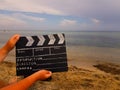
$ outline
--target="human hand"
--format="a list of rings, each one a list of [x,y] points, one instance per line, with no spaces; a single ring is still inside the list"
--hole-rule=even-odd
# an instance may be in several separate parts
[[[45,80],[51,76],[52,74],[52,72],[45,70],[42,70],[38,71],[31,75],[25,78],[24,79],[17,82],[9,85],[1,89],[2,90],[28,90],[31,85],[33,85],[33,83],[34,83],[38,80]]]
[[[3,48],[4,48],[4,49],[7,53],[12,50],[15,46],[16,42],[19,40],[20,36],[19,34],[16,34],[12,36],[8,41]]]
[[[45,80],[51,76],[52,74],[52,72],[47,70],[41,70],[36,72],[33,74],[29,76],[32,77],[36,80]]]
[[[14,47],[17,41],[19,40],[20,36],[21,35],[16,34],[12,36],[8,41],[0,50],[0,62],[4,60],[4,59],[7,55]]]

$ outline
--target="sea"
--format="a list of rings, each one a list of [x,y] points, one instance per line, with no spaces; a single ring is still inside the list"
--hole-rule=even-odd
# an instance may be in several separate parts
[[[65,34],[66,42],[66,46],[69,60],[79,60],[81,59],[98,60],[110,62],[115,62],[120,63],[120,31],[63,31],[59,30],[53,31],[47,30],[49,31],[37,30],[0,30],[0,47],[2,47],[12,35],[16,34],[20,34],[22,36],[26,36],[43,35],[50,34],[63,33]]]

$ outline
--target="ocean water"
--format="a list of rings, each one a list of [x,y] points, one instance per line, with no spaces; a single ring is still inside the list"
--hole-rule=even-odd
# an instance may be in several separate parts
[[[16,33],[21,35],[22,36],[27,36],[42,35],[51,34],[60,33],[64,33],[66,38],[66,43],[68,51],[68,58],[74,58],[72,59],[78,58],[82,58],[81,55],[85,57],[91,58],[89,57],[96,57],[93,59],[98,58],[96,59],[101,58],[103,60],[108,60],[120,62],[120,55],[119,57],[120,51],[120,32],[116,31],[59,31],[55,30],[57,31],[52,31],[32,30],[33,31],[27,30],[18,30],[20,31],[16,30],[13,31],[11,30],[7,31],[0,31],[0,47],[3,46],[4,43],[8,41],[7,40],[13,35],[16,34]],[[112,56],[112,60],[111,58]]]
[[[24,36],[28,35],[26,36],[41,35],[48,34],[61,33],[65,33],[66,38],[66,42],[68,46],[78,46],[82,45],[87,46],[105,47],[118,48],[120,48],[120,32],[116,31],[112,32],[114,31],[110,32],[112,31],[88,31],[90,32],[84,31],[39,31],[35,30],[31,31],[27,30],[23,31],[25,30],[14,31],[16,30],[12,31],[13,30],[9,31],[0,31],[0,44],[4,44],[12,35],[17,34],[21,34],[19,35]]]
[[[69,36],[70,39],[68,41],[70,45],[80,45],[89,46],[104,47],[119,48],[120,48],[120,32],[107,32],[103,31],[105,32],[71,32],[71,36]]]

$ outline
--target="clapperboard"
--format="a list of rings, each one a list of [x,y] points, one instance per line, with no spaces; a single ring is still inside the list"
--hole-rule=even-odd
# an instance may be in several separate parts
[[[20,37],[19,41],[16,44],[16,68],[17,76],[28,76],[37,71],[43,69],[49,70],[53,72],[59,72],[66,71],[68,70],[67,59],[66,48],[65,39],[65,35],[60,33],[60,34],[43,35],[37,36],[24,36]]]

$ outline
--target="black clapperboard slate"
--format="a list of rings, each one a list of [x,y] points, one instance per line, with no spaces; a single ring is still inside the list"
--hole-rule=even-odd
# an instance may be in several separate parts
[[[19,41],[16,44],[16,68],[17,76],[28,76],[37,71],[43,69],[49,70],[53,72],[57,72],[68,71],[67,59],[66,48],[65,39],[65,35],[60,33],[60,34],[43,35],[37,36],[24,36],[20,37]]]

